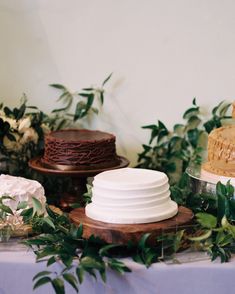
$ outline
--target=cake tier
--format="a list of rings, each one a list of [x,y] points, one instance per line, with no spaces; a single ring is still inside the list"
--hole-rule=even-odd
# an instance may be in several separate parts
[[[218,160],[213,160],[207,162],[202,165],[202,170],[204,170],[210,173],[221,176],[228,177],[235,177],[235,163],[233,162],[227,162],[222,160],[216,161]]]
[[[209,172],[203,168],[202,167],[201,172],[200,179],[207,182],[214,184],[216,184],[220,181],[221,183],[226,184],[229,180],[231,183],[231,184],[235,186],[235,177],[224,176]]]
[[[120,224],[130,224],[145,223],[149,223],[163,220],[174,216],[178,211],[178,207],[176,203],[170,200],[161,205],[157,205],[150,207],[137,209],[133,207],[126,209],[116,207],[110,208],[101,207],[96,205],[92,203],[86,206],[86,215],[91,218],[104,222]]]
[[[86,215],[91,218],[105,222],[123,224],[145,223],[158,221],[172,217],[177,213],[177,204],[170,199],[170,194],[168,180],[167,176],[163,173],[157,171],[133,168],[125,168],[111,171],[107,171],[97,175],[93,182],[92,195],[92,203],[86,206]]]
[[[235,163],[235,126],[231,125],[232,126],[227,126],[216,129],[211,132],[208,137],[208,161],[221,161],[225,163],[232,161]]]
[[[119,163],[119,159],[116,153],[115,136],[111,134],[99,131],[82,130],[74,129],[69,129],[65,130],[55,131],[47,135],[45,139],[45,150],[42,162],[49,167],[61,169],[59,167],[65,165],[81,169],[113,167]]]

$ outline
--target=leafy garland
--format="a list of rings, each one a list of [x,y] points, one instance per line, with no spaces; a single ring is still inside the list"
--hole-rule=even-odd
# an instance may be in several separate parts
[[[195,212],[196,220],[191,232],[181,229],[175,234],[168,233],[157,238],[154,246],[150,246],[148,242],[150,234],[144,234],[137,245],[130,243],[126,245],[108,244],[92,235],[88,240],[82,238],[82,224],[78,227],[71,223],[67,214],[58,214],[47,207],[49,221],[44,222],[42,216],[35,215],[32,219],[28,218],[38,236],[25,242],[29,246],[35,251],[37,261],[47,259],[47,265],[49,269],[39,273],[34,278],[34,289],[47,283],[51,284],[57,294],[65,294],[65,283],[70,284],[78,293],[79,287],[87,273],[95,278],[99,274],[104,282],[106,281],[106,270],[109,268],[121,274],[132,271],[117,257],[129,256],[136,262],[144,264],[148,267],[153,263],[162,259],[162,247],[168,255],[173,254],[182,248],[191,246],[207,252],[213,260],[219,257],[222,262],[227,262],[234,252],[235,234],[235,209],[234,188],[229,182],[225,185],[218,183],[216,187],[216,195],[208,194],[193,195],[190,189],[189,177],[184,172],[187,166],[192,163],[200,164],[202,157],[201,138],[206,135],[214,128],[221,126],[224,120],[232,118],[227,113],[231,104],[222,102],[212,110],[212,118],[203,123],[199,108],[194,98],[193,106],[184,113],[185,124],[176,124],[171,133],[162,122],[144,127],[151,130],[151,137],[148,145],[143,145],[144,150],[139,156],[139,167],[162,170],[170,176],[172,182],[171,189],[172,198],[179,204],[187,206]],[[59,260],[63,262],[64,268],[59,272],[50,271],[50,266]],[[181,175],[177,181],[176,173]],[[90,199],[87,192],[86,199]],[[27,216],[27,211],[23,213]]]
[[[69,283],[78,293],[79,286],[83,281],[85,274],[89,274],[96,279],[97,273],[105,283],[106,281],[106,272],[108,268],[120,274],[132,271],[124,263],[116,258],[129,256],[136,262],[143,264],[147,267],[154,263],[162,260],[162,249],[164,249],[166,256],[173,254],[185,246],[185,241],[188,247],[191,247],[206,251],[211,257],[211,261],[219,257],[222,262],[228,262],[234,250],[235,234],[235,226],[233,222],[235,219],[235,200],[233,199],[234,189],[229,183],[225,185],[218,183],[216,189],[216,196],[213,196],[213,202],[206,211],[201,207],[197,208],[201,210],[201,212],[196,213],[196,225],[192,227],[193,231],[189,233],[183,229],[179,229],[177,233],[171,233],[165,234],[157,238],[154,246],[150,246],[148,242],[150,234],[144,234],[137,245],[130,243],[126,245],[108,244],[96,237],[92,236],[87,240],[82,238],[83,229],[81,225],[78,227],[71,223],[67,214],[57,214],[47,206],[47,209],[49,222],[45,223],[42,216],[34,217],[31,221],[34,231],[41,235],[24,242],[32,248],[36,255],[36,260],[40,261],[46,258],[49,269],[39,273],[34,278],[34,289],[47,283],[51,283],[56,293],[61,294],[65,293],[65,282]],[[60,272],[51,271],[50,266],[60,260],[64,266]],[[217,211],[211,215],[211,209]],[[204,195],[198,195],[198,197],[204,197]],[[27,212],[24,211],[25,216]]]

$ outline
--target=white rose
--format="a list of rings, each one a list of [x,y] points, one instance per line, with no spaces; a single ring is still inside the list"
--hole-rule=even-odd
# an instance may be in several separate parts
[[[19,133],[22,133],[26,131],[31,125],[31,121],[29,117],[25,117],[27,118],[24,118],[19,121],[19,125],[18,129]]]
[[[23,136],[20,141],[22,145],[23,144],[27,143],[31,141],[35,143],[36,145],[38,141],[38,135],[36,131],[32,128],[27,128],[29,129],[26,129],[23,135]]]

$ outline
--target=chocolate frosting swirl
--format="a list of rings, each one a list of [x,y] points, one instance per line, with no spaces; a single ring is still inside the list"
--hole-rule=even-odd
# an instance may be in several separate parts
[[[116,140],[115,136],[111,134],[99,131],[84,130],[72,129],[63,130],[52,132],[46,136],[45,141],[45,149],[44,156],[42,161],[45,165],[54,166],[56,168],[61,165],[67,165],[72,167],[70,168],[92,168],[102,166],[102,167],[116,165],[119,161],[116,152],[115,140]]]

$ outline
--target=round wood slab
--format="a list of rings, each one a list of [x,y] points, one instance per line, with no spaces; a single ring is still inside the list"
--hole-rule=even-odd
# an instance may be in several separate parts
[[[155,238],[165,232],[176,231],[178,227],[185,226],[190,224],[193,218],[193,212],[189,209],[180,205],[177,215],[169,219],[163,221],[151,223],[143,224],[116,224],[106,223],[94,220],[86,216],[84,208],[78,208],[73,210],[69,215],[70,219],[77,225],[82,224],[83,226],[83,237],[88,238],[92,235],[99,237],[108,243],[127,244],[129,240],[136,244],[140,239],[143,234],[147,233],[151,233],[150,240],[151,243],[154,243]]]

